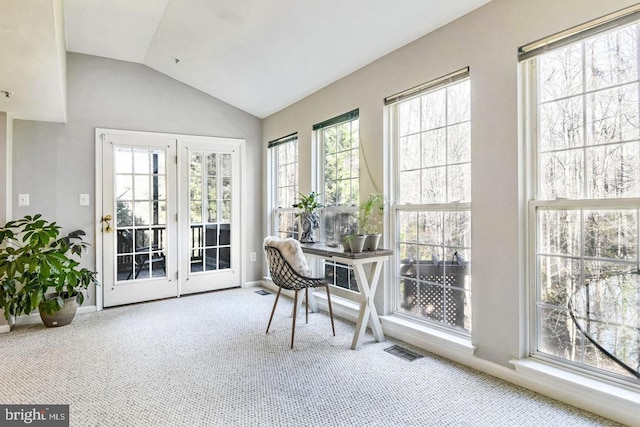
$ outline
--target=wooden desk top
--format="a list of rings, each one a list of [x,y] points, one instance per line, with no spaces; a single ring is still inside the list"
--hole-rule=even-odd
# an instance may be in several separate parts
[[[358,259],[362,259],[393,255],[393,251],[388,249],[378,249],[375,251],[365,251],[357,253],[351,252],[344,252],[341,244],[337,247],[331,247],[322,242],[318,242],[316,243],[301,243],[303,253],[325,257],[336,257],[356,260]]]

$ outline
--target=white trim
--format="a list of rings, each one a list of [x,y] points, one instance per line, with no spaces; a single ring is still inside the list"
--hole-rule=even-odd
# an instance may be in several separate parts
[[[532,358],[518,360],[513,360],[509,363],[514,365],[516,373],[510,376],[510,381],[542,394],[579,408],[628,425],[639,425],[640,413],[638,409],[640,402],[640,393],[632,389],[597,380],[584,375],[578,374]]]
[[[381,317],[382,324],[385,335],[392,337],[407,343],[453,360],[460,361],[474,356],[476,349],[471,343],[469,339],[462,337],[434,328],[419,324],[413,321],[396,316],[390,315]]]
[[[8,325],[0,325],[0,334],[5,333],[9,333],[11,330],[10,326]]]
[[[13,118],[10,113],[6,112],[6,129],[5,164],[6,193],[5,194],[5,213],[7,221],[13,218]]]
[[[103,249],[102,224],[101,219],[103,215],[103,200],[102,181],[103,171],[102,167],[103,161],[103,140],[102,135],[104,130],[97,128],[95,130],[95,212],[94,220],[95,230],[94,242],[95,264],[97,275],[97,279],[99,283],[103,284]],[[103,310],[103,289],[95,287],[96,305],[98,311]]]
[[[265,282],[262,280],[257,280],[259,281],[243,282],[244,284],[241,285],[242,288],[263,287],[265,286]]]

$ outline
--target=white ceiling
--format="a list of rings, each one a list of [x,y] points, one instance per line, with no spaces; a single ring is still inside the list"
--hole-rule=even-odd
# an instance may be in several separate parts
[[[0,51],[9,53],[10,64],[4,60],[0,64],[0,90],[11,90],[16,93],[8,100],[0,97],[0,111],[10,111],[16,117],[43,120],[64,121],[66,113],[60,111],[59,103],[64,104],[64,82],[60,82],[59,69],[64,70],[64,40],[60,40],[61,25],[56,20],[56,8],[63,12],[67,51],[76,52],[141,63],[261,118],[268,116],[367,64],[488,2],[490,0],[268,0],[63,0],[37,0],[0,0]],[[46,95],[48,109],[36,113],[26,106],[35,81],[40,90],[52,88]]]

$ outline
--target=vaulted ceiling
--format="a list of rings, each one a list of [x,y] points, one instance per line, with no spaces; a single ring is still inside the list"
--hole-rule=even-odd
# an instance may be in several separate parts
[[[0,91],[12,91],[11,98],[0,92],[0,111],[7,111],[17,118],[66,122],[66,50],[143,64],[261,118],[268,116],[346,75],[488,2],[490,0],[322,0],[0,0]]]

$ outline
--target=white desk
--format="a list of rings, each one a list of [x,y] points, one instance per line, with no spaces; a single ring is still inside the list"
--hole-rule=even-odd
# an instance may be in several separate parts
[[[368,323],[377,342],[385,341],[378,314],[374,304],[374,297],[383,263],[388,260],[393,253],[391,250],[381,249],[374,251],[367,251],[359,253],[344,252],[336,248],[332,248],[320,243],[301,244],[303,252],[307,255],[323,258],[323,259],[352,266],[360,294],[360,310],[351,348],[357,351],[361,346],[361,340],[364,334]],[[368,265],[368,271],[364,268]]]

